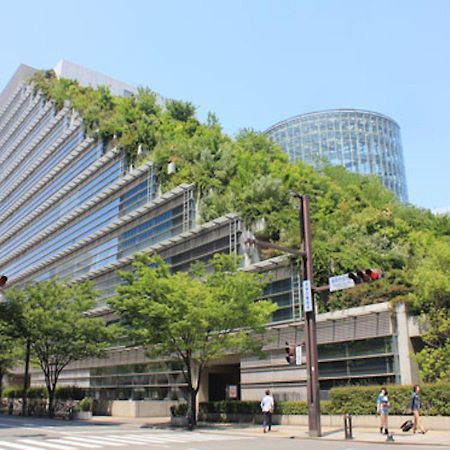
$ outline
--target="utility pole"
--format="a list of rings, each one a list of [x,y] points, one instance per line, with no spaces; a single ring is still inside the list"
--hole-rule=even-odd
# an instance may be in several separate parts
[[[313,437],[321,437],[320,406],[320,393],[318,375],[318,358],[315,303],[314,296],[314,292],[319,292],[323,290],[328,290],[330,286],[323,286],[316,289],[313,284],[313,269],[311,235],[310,214],[310,205],[308,196],[295,193],[291,195],[299,200],[299,217],[301,249],[299,250],[258,240],[249,232],[243,233],[241,237],[241,246],[245,248],[251,245],[261,248],[268,248],[278,250],[301,258],[302,262],[301,275],[303,279],[303,290],[304,304],[306,304],[305,298],[307,295],[309,300],[308,308],[305,308],[305,323],[304,328],[305,332],[307,387],[308,417],[309,431],[309,435]]]
[[[315,302],[314,298],[313,269],[310,218],[310,208],[309,197],[306,195],[293,194],[299,201],[299,211],[300,233],[302,254],[302,274],[304,278],[303,284],[304,288],[303,293],[305,297],[305,288],[310,290],[309,294],[311,299],[310,306],[305,312],[305,323],[304,327],[305,333],[307,384],[308,417],[309,431],[309,435],[313,437],[321,437],[320,393],[318,375],[318,357]]]

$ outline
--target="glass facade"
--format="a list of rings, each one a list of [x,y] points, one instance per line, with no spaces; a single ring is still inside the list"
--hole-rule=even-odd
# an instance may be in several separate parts
[[[279,144],[293,162],[300,160],[312,165],[317,166],[324,162],[334,165],[341,165],[351,171],[363,174],[373,174],[379,176],[383,184],[397,195],[400,200],[407,202],[408,198],[401,140],[399,127],[392,119],[377,113],[360,110],[330,110],[300,115],[276,124],[268,129],[266,133],[271,139]]]

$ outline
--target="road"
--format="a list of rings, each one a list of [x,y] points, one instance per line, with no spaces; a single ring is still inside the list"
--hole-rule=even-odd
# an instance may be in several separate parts
[[[258,436],[232,431],[200,428],[192,432],[185,430],[165,428],[141,428],[127,424],[89,423],[54,421],[46,419],[37,419],[0,416],[0,450],[104,450],[108,449],[113,450],[153,450],[162,449],[185,450],[254,450],[292,450],[296,449],[308,450],[325,449],[332,446],[333,450],[362,450],[392,448],[394,444],[381,443],[377,444],[337,441],[283,437],[277,437],[276,433],[262,434]],[[402,450],[443,450],[441,446],[406,445],[400,445]]]

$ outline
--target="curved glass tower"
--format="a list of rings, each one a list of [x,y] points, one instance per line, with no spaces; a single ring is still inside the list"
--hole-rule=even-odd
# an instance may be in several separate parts
[[[273,140],[278,143],[288,155],[291,161],[302,160],[309,164],[316,165],[324,161],[328,162],[333,165],[341,165],[353,172],[364,174],[374,174],[380,177],[383,184],[397,195],[400,200],[407,202],[408,198],[400,133],[400,129],[397,123],[390,118],[381,114],[369,111],[350,109],[337,109],[310,113],[299,115],[276,124],[266,130],[266,134]]]

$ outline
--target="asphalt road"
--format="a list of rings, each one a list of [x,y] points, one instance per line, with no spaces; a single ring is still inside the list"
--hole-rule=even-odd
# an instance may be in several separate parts
[[[257,436],[248,436],[244,434],[229,431],[201,429],[191,432],[183,430],[164,428],[140,428],[125,424],[120,425],[103,423],[103,424],[55,421],[44,419],[35,419],[0,416],[0,450],[107,450],[171,449],[178,450],[291,450],[298,449],[307,450],[326,449],[330,447],[334,450],[362,450],[391,448],[397,444],[377,444],[322,440],[279,437],[274,433]],[[401,450],[442,450],[442,447],[400,445]]]

